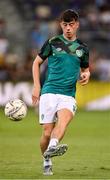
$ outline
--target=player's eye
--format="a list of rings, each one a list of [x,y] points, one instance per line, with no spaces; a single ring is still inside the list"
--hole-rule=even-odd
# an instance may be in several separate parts
[[[75,23],[70,23],[70,26],[73,26],[74,24]]]
[[[63,24],[66,28],[67,24],[66,23]]]

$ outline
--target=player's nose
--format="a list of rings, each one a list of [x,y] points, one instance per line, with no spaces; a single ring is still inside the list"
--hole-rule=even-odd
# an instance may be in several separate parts
[[[69,31],[70,30],[70,26],[68,24],[67,26],[67,30]]]

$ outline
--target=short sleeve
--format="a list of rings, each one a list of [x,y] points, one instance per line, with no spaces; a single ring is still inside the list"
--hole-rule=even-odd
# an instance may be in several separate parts
[[[42,47],[39,53],[38,54],[44,61],[48,56],[49,58],[49,54],[50,56],[52,51],[51,49],[51,46],[49,42],[49,40],[47,40]]]
[[[89,66],[89,49],[87,47],[83,47],[83,54],[81,58],[81,60],[80,67],[83,68],[88,68]]]

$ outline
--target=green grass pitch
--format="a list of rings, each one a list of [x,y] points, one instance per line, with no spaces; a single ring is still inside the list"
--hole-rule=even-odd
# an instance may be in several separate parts
[[[26,118],[20,122],[13,122],[5,117],[3,110],[4,109],[0,109],[0,178],[3,179],[110,179],[110,111],[98,112],[92,112],[78,111],[74,119],[69,126],[62,143],[67,143],[69,147],[67,153],[61,157],[57,157],[53,158],[53,167],[54,175],[50,177],[46,177],[42,175],[42,158],[40,153],[39,142],[40,137],[41,133],[41,128],[38,122],[38,117],[33,109],[28,110],[28,114]]]

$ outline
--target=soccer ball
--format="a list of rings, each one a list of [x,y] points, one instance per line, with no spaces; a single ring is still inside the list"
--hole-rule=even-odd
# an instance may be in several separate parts
[[[26,116],[27,112],[27,107],[23,101],[19,99],[14,99],[16,100],[11,100],[6,104],[5,109],[5,115],[10,119],[14,121],[20,121],[21,120]]]

